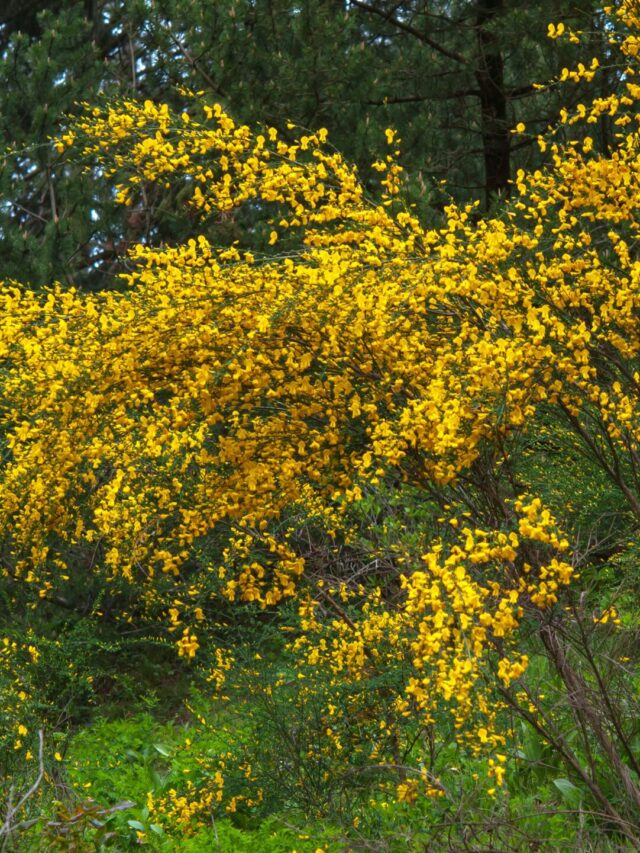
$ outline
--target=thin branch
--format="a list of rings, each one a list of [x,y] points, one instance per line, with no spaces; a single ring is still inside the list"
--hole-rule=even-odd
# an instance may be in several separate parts
[[[130,56],[131,70],[132,86],[133,90],[136,90],[138,86],[136,71],[136,64],[135,51],[133,42],[133,38],[131,32],[129,32],[128,43]]]
[[[184,58],[191,66],[204,80],[210,87],[215,92],[222,94],[220,88],[205,70],[201,66],[198,60],[192,56],[190,52],[172,32],[168,32],[171,40],[178,49]]]
[[[39,743],[38,754],[39,771],[36,780],[18,802],[15,806],[12,806],[10,800],[7,809],[7,814],[3,825],[0,829],[0,836],[5,836],[0,851],[5,851],[11,833],[17,828],[12,823],[13,818],[27,801],[38,789],[44,777],[44,742],[43,731],[41,728],[38,732]]]
[[[364,11],[378,16],[396,28],[418,39],[429,46],[438,53],[463,65],[468,65],[468,59],[456,51],[448,49],[429,37],[426,33],[421,32],[409,24],[399,20],[388,13],[362,0],[351,0],[351,5]]]
[[[55,188],[50,169],[51,168],[47,167],[47,177],[50,200],[51,208],[51,213],[54,224],[58,224],[59,220],[55,191]]]
[[[463,97],[480,97],[480,91],[476,89],[465,89],[442,95],[435,95],[431,94],[422,96],[404,96],[383,98],[382,100],[367,100],[365,103],[372,106],[384,106],[389,104],[418,103],[426,101],[437,101],[457,99]]]

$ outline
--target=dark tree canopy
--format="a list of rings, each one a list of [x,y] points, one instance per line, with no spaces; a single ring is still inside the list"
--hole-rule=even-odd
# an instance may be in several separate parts
[[[366,184],[375,177],[369,166],[384,150],[384,129],[396,128],[408,179],[406,197],[424,212],[437,214],[446,200],[441,181],[458,201],[478,200],[486,211],[506,196],[516,168],[534,166],[542,160],[534,139],[557,119],[561,102],[585,97],[585,84],[568,92],[560,85],[540,89],[533,84],[549,80],[557,68],[606,51],[605,22],[597,4],[562,0],[538,0],[525,6],[516,0],[309,0],[286,0],[114,0],[9,0],[0,14],[0,136],[15,153],[5,160],[0,177],[0,256],[7,276],[43,283],[56,279],[87,286],[105,286],[118,268],[116,259],[130,242],[147,237],[153,219],[157,238],[177,239],[175,218],[181,200],[153,191],[143,207],[122,218],[108,197],[99,197],[91,176],[53,154],[47,141],[78,101],[135,96],[180,102],[179,86],[202,91],[242,122],[271,124],[286,134],[288,121],[312,129],[326,127],[336,148],[358,166]],[[560,19],[584,33],[575,43],[547,39],[547,23]],[[210,236],[217,242],[232,242],[238,234],[235,222],[224,219]],[[606,147],[606,126],[602,124],[599,141]],[[521,122],[527,127],[522,135],[511,132]],[[171,218],[171,228],[163,232],[163,218]]]

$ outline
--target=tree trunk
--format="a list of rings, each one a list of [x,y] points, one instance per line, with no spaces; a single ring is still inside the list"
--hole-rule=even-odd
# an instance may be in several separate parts
[[[476,8],[477,66],[475,74],[480,94],[481,116],[481,128],[485,176],[485,203],[487,210],[497,196],[506,196],[509,192],[510,162],[510,136],[507,121],[507,100],[504,82],[504,62],[498,39],[492,25],[504,12],[504,0],[478,0]]]

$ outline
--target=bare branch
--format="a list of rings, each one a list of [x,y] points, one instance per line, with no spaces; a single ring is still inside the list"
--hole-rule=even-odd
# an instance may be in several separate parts
[[[38,732],[39,743],[38,754],[38,762],[39,768],[36,780],[20,799],[15,806],[12,805],[10,796],[7,807],[7,811],[4,823],[0,830],[0,836],[5,836],[0,851],[5,851],[10,836],[17,827],[13,822],[14,818],[28,800],[38,789],[44,777],[44,742],[43,731],[41,728]]]
[[[430,47],[437,52],[458,63],[465,65],[469,64],[467,59],[464,55],[449,49],[438,43],[425,33],[418,30],[410,24],[401,21],[394,17],[391,13],[387,13],[362,0],[351,0],[351,5],[364,11],[378,16],[396,28],[418,39]]]

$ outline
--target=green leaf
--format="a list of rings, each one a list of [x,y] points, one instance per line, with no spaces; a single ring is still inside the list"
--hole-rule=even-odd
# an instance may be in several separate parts
[[[137,820],[130,819],[127,822],[130,827],[136,830],[141,831],[145,831],[145,825]]]
[[[571,805],[577,807],[580,803],[582,799],[582,791],[578,788],[566,778],[560,778],[553,780],[553,783],[560,792],[564,800],[568,802]]]

